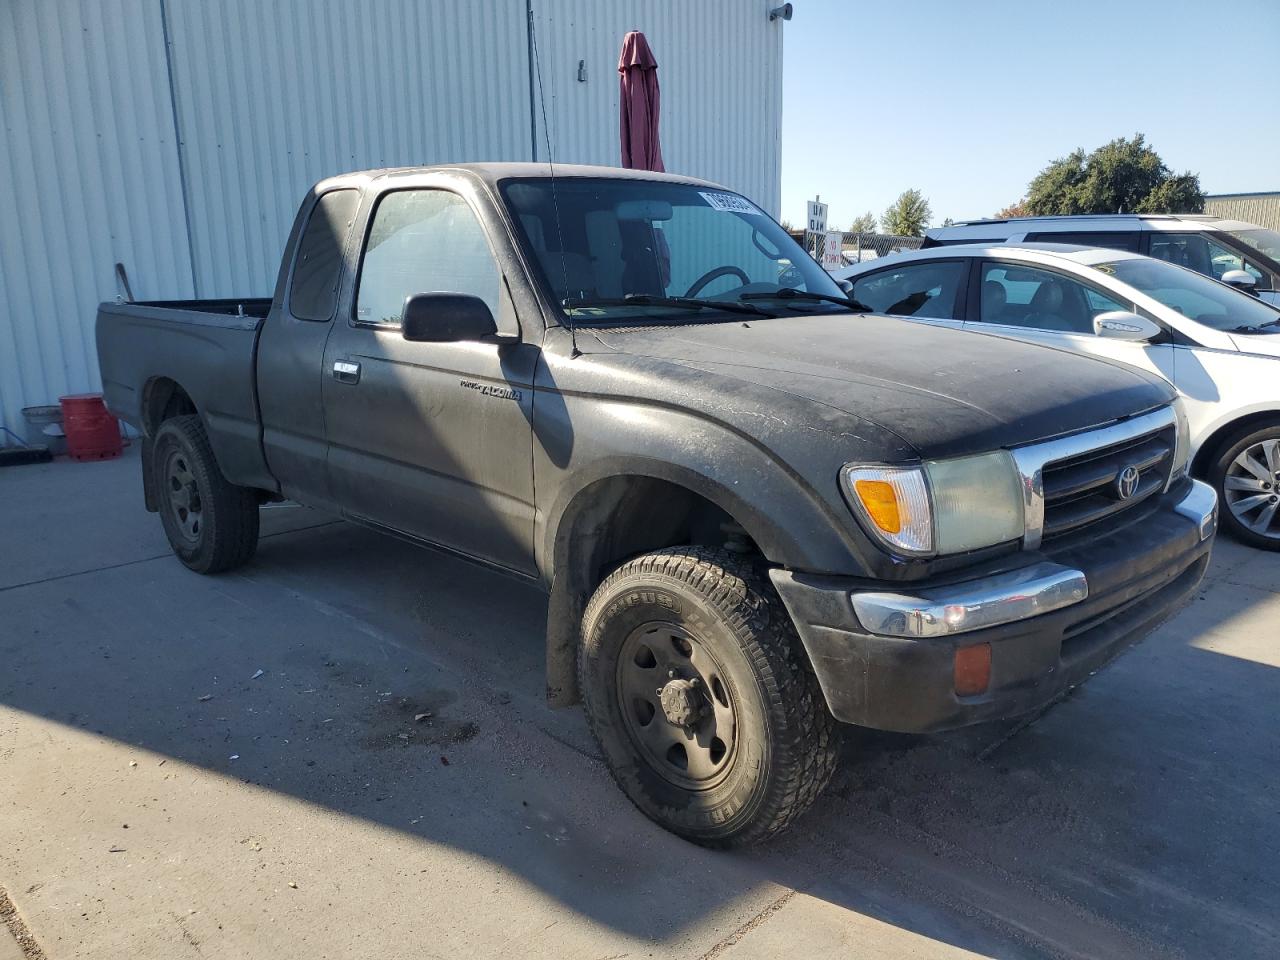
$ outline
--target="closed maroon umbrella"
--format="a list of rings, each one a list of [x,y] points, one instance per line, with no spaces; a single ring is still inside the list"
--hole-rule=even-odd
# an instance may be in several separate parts
[[[621,160],[623,168],[664,171],[659,136],[659,89],[656,60],[643,33],[633,30],[624,36],[618,67],[620,78],[620,118]]]

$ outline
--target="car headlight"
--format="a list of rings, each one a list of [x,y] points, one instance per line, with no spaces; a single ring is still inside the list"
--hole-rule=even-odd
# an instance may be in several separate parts
[[[1187,473],[1190,451],[1189,423],[1182,398],[1178,397],[1174,400],[1173,407],[1176,423],[1176,439],[1174,457],[1167,488]]]
[[[1021,538],[1025,530],[1022,490],[1012,457],[1006,450],[988,454],[945,460],[932,460],[913,467],[845,465],[842,474],[845,493],[865,528],[891,550],[910,556],[929,556],[973,550]]]

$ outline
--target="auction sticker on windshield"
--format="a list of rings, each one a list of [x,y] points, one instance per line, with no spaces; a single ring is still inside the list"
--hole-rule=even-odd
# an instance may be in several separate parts
[[[711,207],[719,211],[759,216],[763,215],[761,211],[751,203],[742,197],[737,195],[727,193],[705,192],[699,191],[700,195],[704,198]]]

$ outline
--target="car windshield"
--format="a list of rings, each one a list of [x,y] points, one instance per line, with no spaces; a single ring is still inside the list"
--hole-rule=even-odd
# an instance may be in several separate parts
[[[1275,261],[1280,261],[1280,232],[1263,228],[1252,228],[1248,229],[1223,231],[1231,236],[1256,250]]]
[[[660,323],[702,323],[757,315],[777,316],[848,309],[807,296],[844,297],[832,278],[769,216],[738,194],[695,185],[629,179],[587,178],[531,178],[505,181],[500,188],[547,290],[575,324]]]
[[[1096,269],[1125,283],[1194,321],[1219,330],[1237,332],[1280,332],[1280,310],[1247,293],[1243,293],[1194,271],[1159,260],[1140,257],[1095,264]]]

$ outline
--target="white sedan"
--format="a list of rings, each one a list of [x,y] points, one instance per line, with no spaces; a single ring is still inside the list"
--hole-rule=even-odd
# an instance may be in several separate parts
[[[1226,509],[1223,524],[1241,540],[1260,548],[1280,550],[1280,309],[1191,270],[1140,255],[1114,250],[1053,244],[993,245],[950,245],[898,254],[832,271],[834,276],[851,284],[850,296],[873,312],[1027,340],[1129,364],[1160,375],[1172,382],[1183,398],[1191,433],[1193,474],[1213,483]]]

